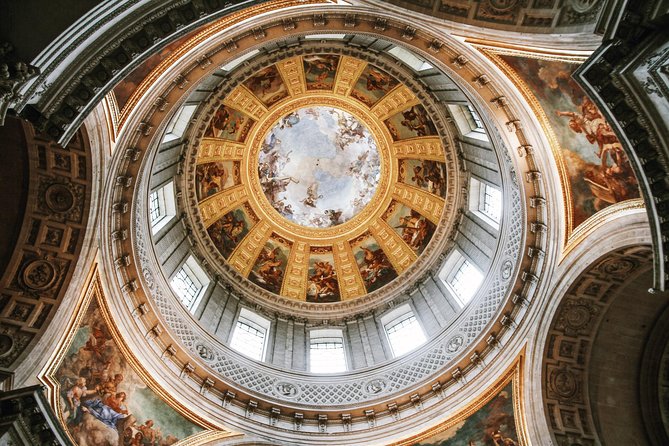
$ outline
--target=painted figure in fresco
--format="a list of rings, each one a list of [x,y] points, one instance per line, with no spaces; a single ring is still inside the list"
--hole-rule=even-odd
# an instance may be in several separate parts
[[[92,327],[90,336],[85,345],[84,349],[93,353],[100,358],[102,355],[104,346],[107,341],[111,339],[111,338],[104,328],[99,326],[94,326],[96,327]]]
[[[305,73],[306,76],[313,75],[315,83],[322,83],[330,74],[336,70],[337,66],[337,58],[330,56],[315,55],[313,56],[305,56],[303,60],[307,66]]]
[[[302,203],[308,206],[315,208],[317,200],[323,198],[323,195],[318,195],[318,183],[312,183],[307,190],[307,196],[301,200]]]
[[[277,199],[278,194],[282,192],[286,192],[287,187],[291,182],[298,184],[300,181],[290,176],[286,177],[261,177],[260,180],[263,191],[270,202],[277,211],[281,213],[282,206],[277,204],[278,200]]]
[[[115,394],[119,385],[120,385],[124,378],[123,374],[116,374],[112,377],[109,377],[105,382],[98,386],[100,392],[103,396],[107,397],[107,396]]]
[[[279,78],[279,74],[273,66],[271,66],[262,70],[251,78],[248,83],[247,86],[251,91],[256,92],[261,96],[269,92],[272,88],[272,84]]]
[[[142,445],[148,445],[152,446],[156,445],[157,438],[157,434],[153,427],[154,425],[154,421],[150,419],[138,427],[139,430],[143,435]]]
[[[143,441],[144,437],[142,433],[138,432],[133,436],[128,444],[130,446],[141,446],[144,444]]]
[[[85,410],[107,426],[113,429],[117,429],[117,423],[121,420],[127,417],[127,410],[125,414],[119,413],[106,404],[99,398],[93,398],[95,399],[88,400],[84,402]]]
[[[245,225],[243,220],[238,220],[231,212],[224,217],[224,220],[222,226],[222,233],[225,239],[229,240],[235,245],[239,242],[238,237],[243,231]]]
[[[624,156],[622,145],[608,123],[591,100],[586,97],[583,100],[581,107],[581,113],[562,111],[556,111],[557,115],[569,117],[569,126],[575,133],[583,133],[591,144],[597,143],[598,147],[596,154],[601,160],[602,168],[608,168],[608,160],[609,155],[615,167],[622,164]]]
[[[341,216],[343,212],[344,211],[338,210],[340,211],[336,211],[333,209],[328,209],[324,211],[325,215],[329,218],[331,225],[331,226],[335,226],[341,224]]]
[[[383,282],[385,276],[394,271],[386,255],[380,248],[373,251],[371,249],[361,246],[361,248],[364,254],[363,259],[363,264],[360,269],[361,274],[366,284],[368,289],[373,287],[377,282]]]
[[[444,196],[446,187],[445,177],[445,173],[442,167],[444,164],[429,160],[424,160],[421,164],[413,167],[413,174],[411,177],[411,181],[417,186],[439,196]]]
[[[392,88],[393,78],[385,74],[373,69],[370,69],[367,74],[367,78],[366,87],[368,91],[374,91],[379,90],[387,92]]]
[[[610,126],[596,106],[591,100],[586,97],[582,101],[580,112],[562,111],[556,111],[557,115],[563,117],[569,117],[569,126],[572,131],[584,135],[589,143],[597,145],[596,155],[601,161],[599,168],[585,170],[585,181],[590,187],[595,197],[595,209],[602,209],[606,203],[615,203],[636,196],[636,180],[629,162],[623,151],[622,145]]]
[[[126,392],[119,392],[114,395],[109,396],[103,400],[103,403],[111,408],[115,411],[121,414],[128,414],[127,410],[124,403],[126,398]]]
[[[309,287],[307,293],[309,300],[314,302],[327,301],[331,300],[339,295],[338,283],[336,275],[336,271],[331,263],[326,261],[318,261],[313,264],[314,271],[309,278]]]
[[[337,115],[338,125],[337,132],[335,136],[335,143],[342,151],[346,149],[347,146],[364,138],[365,129],[361,123],[350,115],[346,116],[338,113],[332,113]]]
[[[299,123],[300,119],[299,114],[296,112],[292,112],[287,115],[281,119],[280,124],[280,129],[291,128],[298,123]],[[272,136],[274,136],[273,133]]]
[[[504,437],[501,432],[498,430],[494,432],[493,432],[492,436],[493,444],[496,446],[516,446],[516,442],[512,439],[507,437]]]
[[[167,443],[160,438],[159,429],[153,443],[132,442],[139,430],[134,426],[137,421],[136,414],[131,413],[129,401],[132,395],[139,391],[138,379],[120,354],[98,310],[87,313],[86,332],[81,329],[77,333],[85,333],[89,336],[81,346],[71,351],[56,372],[56,377],[61,385],[62,416],[75,443],[80,445],[123,446],[152,444],[156,446],[163,446],[177,442]]]
[[[83,414],[81,406],[81,399],[89,395],[93,395],[97,393],[95,389],[89,390],[86,386],[86,378],[82,377],[79,377],[74,384],[66,393],[67,400],[69,405],[70,415],[67,423],[76,425],[80,423]]]
[[[280,250],[279,246],[272,249],[264,248],[256,260],[257,268],[253,272],[256,276],[257,280],[267,285],[267,286],[271,291],[278,292],[282,283],[283,269],[281,268],[283,261],[279,258]]]
[[[221,137],[225,132],[228,135],[235,135],[245,122],[245,117],[233,117],[227,109],[226,107],[221,107],[216,112],[211,122],[210,126],[212,136],[217,137]]]
[[[225,214],[221,219],[216,221],[213,225],[208,228],[208,232],[212,240],[223,256],[227,258],[234,250],[240,240],[242,234],[246,228],[246,223],[243,217],[237,216],[234,211]]]
[[[223,166],[221,163],[211,163],[206,165],[198,166],[197,172],[198,197],[202,199],[212,195],[220,191],[227,180],[229,173]]]
[[[424,136],[428,135],[428,125],[430,125],[426,115],[420,110],[415,106],[407,110],[402,113],[404,119],[400,122],[403,126],[415,132],[419,136]]]
[[[402,239],[416,252],[420,251],[429,235],[429,225],[426,219],[417,212],[411,209],[410,215],[400,217],[400,225],[395,228],[402,228]]]

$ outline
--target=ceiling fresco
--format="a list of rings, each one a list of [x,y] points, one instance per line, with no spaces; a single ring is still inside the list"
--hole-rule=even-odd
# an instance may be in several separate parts
[[[634,172],[619,140],[597,106],[587,96],[580,86],[571,77],[580,64],[571,61],[548,60],[527,56],[488,53],[490,57],[503,68],[520,88],[538,115],[554,150],[566,192],[565,197],[568,213],[568,230],[572,231],[598,212],[611,205],[627,200],[639,198],[639,188]]]
[[[345,111],[329,107],[309,107],[292,112],[280,120],[266,137],[259,155],[259,178],[265,195],[274,209],[287,219],[304,226],[321,228],[339,225],[355,216],[370,200],[376,189],[380,174],[380,162],[374,139],[367,128],[357,119]]]
[[[129,364],[116,341],[97,301],[93,298],[86,311],[62,360],[57,366],[52,379],[57,383],[58,413],[71,439],[77,444],[110,444],[127,446],[145,444],[166,446],[174,444],[188,437],[196,445],[193,435],[203,432],[203,428],[191,422],[164,401]]]
[[[437,230],[447,198],[447,172],[444,149],[433,118],[409,87],[387,72],[363,60],[336,54],[312,54],[289,58],[257,70],[244,78],[210,110],[198,147],[193,178],[199,213],[215,249],[214,256],[256,285],[271,293],[315,303],[335,302],[364,296],[394,281],[422,255]]]

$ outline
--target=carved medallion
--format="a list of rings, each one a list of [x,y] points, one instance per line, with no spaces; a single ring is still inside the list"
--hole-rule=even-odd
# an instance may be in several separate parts
[[[569,400],[574,399],[579,389],[579,386],[577,378],[572,371],[566,368],[561,368],[559,369],[555,369],[551,371],[549,381],[550,388],[559,398]]]
[[[564,305],[560,313],[556,327],[558,330],[564,330],[568,333],[582,332],[587,330],[594,316],[599,313],[599,308],[590,301],[583,299],[574,300],[570,298]]]
[[[212,349],[202,344],[196,344],[195,348],[199,356],[206,361],[213,361],[215,357],[213,352]]]
[[[373,379],[365,384],[364,388],[366,393],[372,395],[379,394],[383,392],[387,386],[387,384],[384,380],[380,379]]]
[[[278,382],[275,387],[275,393],[279,396],[285,398],[296,398],[299,394],[299,389],[294,385],[290,383],[284,382]]]
[[[505,280],[509,279],[513,270],[513,264],[510,260],[506,259],[502,264],[501,269],[501,275],[504,280]]]
[[[446,350],[450,353],[454,353],[458,351],[462,346],[464,343],[464,338],[460,335],[456,335],[447,342],[446,346]]]
[[[49,186],[45,191],[45,202],[47,207],[54,212],[59,213],[65,213],[71,210],[75,203],[75,198],[71,190],[66,186],[60,183],[56,183]]]
[[[153,289],[155,284],[153,273],[147,268],[143,268],[142,271],[145,282],[149,289]]]
[[[26,265],[23,271],[22,276],[23,283],[29,288],[36,290],[44,290],[50,288],[56,279],[58,274],[56,267],[51,262],[42,259],[38,259],[31,262]]]
[[[618,276],[622,279],[626,275],[633,271],[636,267],[636,265],[632,260],[626,259],[616,257],[614,258],[608,259],[600,265],[600,270],[605,273],[611,275]]]
[[[580,14],[587,12],[597,5],[601,0],[570,0],[570,4],[574,11]]]

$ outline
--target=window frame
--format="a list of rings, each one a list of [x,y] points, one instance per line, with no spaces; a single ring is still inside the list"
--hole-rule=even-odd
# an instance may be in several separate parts
[[[330,328],[324,329],[320,328],[309,330],[308,343],[308,359],[307,368],[309,372],[319,375],[337,373],[343,373],[350,370],[350,366],[348,360],[349,355],[347,351],[343,330],[339,328]],[[312,346],[318,344],[327,344],[329,343],[340,343],[342,352],[341,365],[343,365],[343,370],[327,371],[320,371],[314,370],[314,364],[313,351],[318,349],[313,349]],[[330,369],[332,369],[332,362],[329,361]]]
[[[271,321],[246,308],[242,307],[239,312],[235,321],[235,325],[230,335],[229,344],[230,348],[242,354],[247,357],[261,362],[265,360],[269,342],[268,341],[271,325]],[[259,357],[247,355],[241,347],[248,345],[241,343],[237,348],[234,344],[236,344],[235,339],[239,339],[236,336],[241,324],[245,325],[250,328],[263,333],[262,341],[262,345]]]
[[[173,116],[168,124],[162,141],[163,143],[181,139],[184,135],[190,121],[198,108],[199,104],[183,104]]]
[[[394,358],[402,356],[411,352],[417,349],[422,345],[426,343],[428,339],[427,334],[421,322],[413,308],[409,303],[407,303],[391,310],[381,317],[380,321],[381,321],[387,342],[390,347],[390,351]],[[393,343],[389,331],[405,321],[412,318],[413,318],[418,328],[422,341],[411,348],[400,353],[396,352],[397,348]]]
[[[503,194],[501,189],[485,181],[479,179],[472,176],[470,180],[469,210],[491,227],[496,230],[500,229],[503,212]],[[499,194],[499,215],[495,218],[488,213],[485,209],[487,203],[486,198],[487,192],[489,189],[494,191]]]
[[[171,277],[169,282],[172,289],[181,304],[192,314],[194,314],[202,299],[211,281],[206,273],[192,255],[189,255],[185,261],[177,268]],[[200,284],[200,286],[194,296],[189,293],[190,299],[186,299],[185,296],[181,295],[174,284],[174,280],[185,280],[176,278],[183,272],[191,282]]]
[[[151,227],[152,234],[155,235],[171,221],[176,215],[176,208],[174,186],[174,181],[172,180],[153,190],[149,194],[149,220]],[[154,219],[152,203],[154,194],[156,195],[159,209],[158,210],[158,217]]]
[[[450,104],[447,106],[457,128],[462,136],[482,141],[489,141],[488,135],[483,125],[483,121],[480,115],[469,102],[465,104]]]
[[[454,250],[444,263],[438,275],[442,283],[444,284],[459,306],[463,308],[472,301],[479,291],[485,280],[485,273],[480,269],[476,263],[459,250]],[[453,281],[467,263],[472,268],[481,276],[479,282],[474,290],[470,292],[468,296],[463,295],[459,290],[463,289],[453,284]]]

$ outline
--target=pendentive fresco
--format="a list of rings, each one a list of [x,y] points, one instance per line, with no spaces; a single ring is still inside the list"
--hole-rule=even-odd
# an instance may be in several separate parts
[[[163,401],[140,377],[124,357],[112,336],[109,328],[102,316],[97,301],[92,300],[61,363],[53,375],[59,385],[59,401],[60,415],[68,432],[77,444],[103,446],[137,446],[141,445],[164,446],[172,445],[203,430],[186,419]]]
[[[546,116],[551,130],[557,141],[559,153],[563,161],[570,190],[572,210],[572,230],[597,212],[611,205],[622,201],[639,197],[638,185],[633,170],[620,142],[598,108],[587,96],[571,77],[578,64],[504,55],[500,58],[517,73],[535,97]]]

